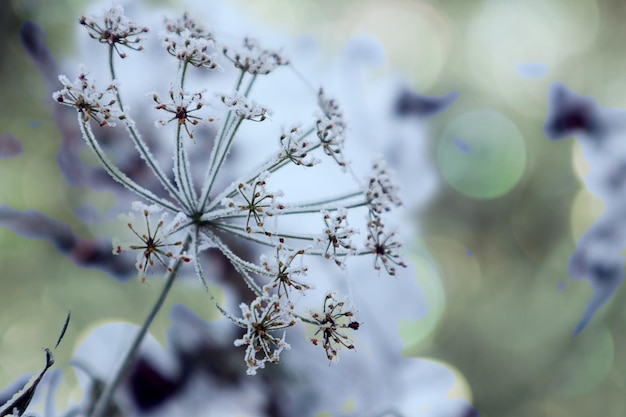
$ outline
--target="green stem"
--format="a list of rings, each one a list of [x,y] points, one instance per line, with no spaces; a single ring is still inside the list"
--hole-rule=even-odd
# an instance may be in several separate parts
[[[183,260],[179,258],[175,263],[171,272],[166,275],[166,282],[159,297],[142,326],[139,330],[129,349],[115,373],[113,377],[100,396],[92,413],[89,417],[103,417],[122,378],[127,372],[132,363],[134,358],[152,323],[163,306],[166,299],[172,287]],[[190,233],[185,240],[181,249],[181,253],[186,252],[190,245],[192,238]]]
[[[236,83],[235,90],[235,91],[239,91],[240,88],[245,74],[246,72],[243,70],[242,70],[238,79]]]

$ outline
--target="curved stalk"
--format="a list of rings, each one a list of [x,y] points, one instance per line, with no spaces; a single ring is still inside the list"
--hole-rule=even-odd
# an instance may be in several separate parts
[[[174,213],[178,212],[177,207],[169,201],[159,198],[146,189],[142,187],[129,178],[112,163],[100,146],[94,135],[88,123],[83,118],[78,112],[78,121],[82,136],[95,154],[106,171],[114,180],[120,183],[138,195]]]

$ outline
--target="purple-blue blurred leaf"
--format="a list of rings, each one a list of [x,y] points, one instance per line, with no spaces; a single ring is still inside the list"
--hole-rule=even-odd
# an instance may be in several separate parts
[[[445,110],[456,101],[459,95],[459,92],[452,92],[446,95],[438,97],[431,97],[422,95],[410,90],[406,89],[401,92],[396,101],[395,106],[395,112],[398,116],[405,117],[415,116],[420,117],[429,117],[437,114]]]
[[[57,65],[52,54],[47,46],[45,42],[46,33],[38,24],[30,20],[26,20],[20,28],[20,37],[23,47],[37,66],[39,70],[43,75],[50,88],[55,88],[58,82],[58,72]]]
[[[10,133],[5,133],[0,136],[0,159],[4,159],[11,158],[18,156],[23,152],[23,146],[21,142]]]
[[[623,184],[626,179],[626,164],[623,140],[623,133],[625,126],[623,122],[623,110],[601,109],[593,99],[576,94],[560,83],[556,83],[551,88],[549,99],[549,112],[544,128],[546,134],[552,141],[576,135],[582,147],[583,154],[591,169],[585,179],[586,186],[595,195],[601,198],[605,204],[605,212],[582,237],[577,245],[577,249],[569,264],[569,273],[572,278],[586,280],[592,285],[593,295],[573,333],[579,334],[599,310],[609,301],[624,278],[624,259],[622,252],[626,245],[626,225],[623,214],[625,206]]]
[[[576,94],[560,83],[556,83],[551,86],[549,97],[549,109],[547,118],[544,127],[544,131],[550,140],[557,140],[565,138],[577,133],[591,135],[601,133],[602,125],[597,104],[593,99]]]
[[[79,266],[99,269],[121,280],[126,280],[137,275],[134,265],[123,258],[112,254],[112,247],[110,241],[98,240],[89,240],[77,237],[68,225],[62,223],[44,214],[34,210],[19,211],[5,206],[0,206],[0,226],[4,227],[23,237],[45,240],[53,244],[58,251]]]
[[[57,126],[62,136],[61,146],[57,155],[57,162],[67,182],[73,186],[84,185],[90,177],[85,166],[80,160],[79,153],[83,145],[83,140],[73,117],[75,113],[71,109],[55,106],[53,111]],[[20,30],[20,38],[25,49],[43,76],[48,86],[48,91],[46,95],[51,101],[51,93],[61,87],[58,78],[58,67],[52,54],[45,42],[46,33],[36,22],[26,20]]]
[[[599,263],[598,261],[593,261],[587,264],[583,256],[579,252],[570,260],[570,274],[575,277],[583,274],[585,278],[592,285],[593,295],[574,330],[574,335],[579,334],[588,324],[593,317],[598,311],[602,307],[611,299],[614,293],[624,279],[624,271],[623,262],[610,264]]]

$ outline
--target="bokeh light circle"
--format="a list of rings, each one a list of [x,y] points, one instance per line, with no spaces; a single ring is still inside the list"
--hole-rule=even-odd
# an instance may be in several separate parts
[[[522,134],[514,123],[499,113],[487,110],[467,112],[454,120],[445,128],[437,148],[437,158],[441,173],[447,183],[465,196],[478,199],[490,199],[500,197],[512,189],[523,175],[526,165],[527,156],[526,147]]]
[[[545,113],[545,92],[550,82],[550,78],[558,74],[571,56],[582,53],[591,48],[598,39],[602,22],[600,11],[596,0],[528,0],[521,2],[510,2],[498,0],[488,0],[481,3],[481,7],[476,7],[465,36],[464,61],[472,78],[474,88],[479,87],[490,95],[498,95],[510,107],[519,113],[534,117]],[[539,77],[528,77],[518,72],[520,66],[534,65],[540,67]]]

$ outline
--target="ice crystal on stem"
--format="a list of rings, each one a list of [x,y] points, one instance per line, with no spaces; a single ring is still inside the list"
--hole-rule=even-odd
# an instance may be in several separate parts
[[[281,53],[265,48],[251,38],[246,38],[240,50],[223,47],[224,57],[214,54],[218,38],[186,15],[177,20],[166,20],[162,40],[168,54],[178,60],[178,70],[169,82],[169,100],[162,100],[157,93],[150,94],[156,109],[167,115],[155,123],[158,128],[172,121],[176,126],[175,135],[158,148],[159,152],[172,150],[171,158],[155,158],[124,105],[114,69],[119,45],[141,49],[138,34],[148,30],[129,22],[116,5],[100,20],[81,18],[93,37],[108,46],[110,79],[103,91],[83,72],[74,84],[62,76],[63,89],[53,94],[57,102],[77,108],[79,126],[86,142],[110,176],[138,197],[132,208],[144,217],[142,226],[126,221],[136,241],[125,244],[114,242],[114,254],[126,250],[137,251],[137,270],[144,281],[148,270],[157,264],[167,270],[164,291],[165,296],[184,262],[193,262],[193,270],[208,292],[217,309],[245,332],[234,344],[247,347],[244,356],[249,375],[268,364],[278,362],[282,351],[289,348],[286,331],[300,321],[318,326],[314,343],[322,345],[329,360],[336,361],[339,347],[354,348],[347,331],[360,328],[352,308],[329,292],[324,299],[322,312],[302,315],[296,311],[296,303],[309,296],[316,274],[305,265],[310,257],[328,258],[344,269],[346,258],[353,256],[374,256],[374,269],[384,269],[391,275],[403,264],[394,235],[384,232],[384,215],[400,203],[384,162],[378,161],[366,183],[361,183],[348,167],[344,154],[347,125],[338,102],[320,89],[317,98],[317,113],[303,111],[303,120],[296,120],[267,137],[267,130],[253,139],[267,142],[265,159],[252,169],[239,161],[236,168],[247,167],[236,180],[222,172],[231,162],[230,154],[234,146],[245,148],[253,122],[271,123],[271,110],[253,99],[252,86],[267,77],[277,77],[291,65]],[[255,301],[241,304],[242,318],[232,313],[211,292],[200,254],[209,247],[218,250],[231,264],[252,293],[241,297]],[[334,169],[335,162],[355,183],[353,189],[338,191],[333,187],[317,187],[329,194],[304,202],[296,201],[275,186],[276,173],[286,167],[325,182],[324,169]],[[91,118],[103,126],[120,119],[129,136],[129,151],[137,152],[154,179],[149,187],[122,169],[101,145],[98,128],[89,124]],[[185,79],[189,71],[211,70],[219,67],[232,75],[233,87],[226,93],[193,89]],[[244,255],[236,240],[253,244],[272,254],[253,262]],[[366,218],[369,235],[364,245],[352,242],[358,230],[347,223],[349,219]],[[191,128],[208,119],[220,124],[214,138],[208,130],[193,134]],[[322,215],[323,233],[313,236],[308,228],[312,215]],[[188,157],[190,146],[212,145],[210,153],[194,147],[194,160]],[[162,303],[163,295],[144,325],[144,333]],[[302,216],[302,221],[290,222],[281,219]],[[197,163],[205,171],[204,177],[199,177]],[[240,135],[241,126],[246,126],[248,135]],[[311,285],[301,280],[311,274]],[[217,97],[215,101],[207,104],[206,97]],[[166,215],[175,216],[168,224]],[[303,297],[292,297],[294,290]],[[197,141],[185,140],[185,134]],[[321,163],[325,157],[330,165]]]

